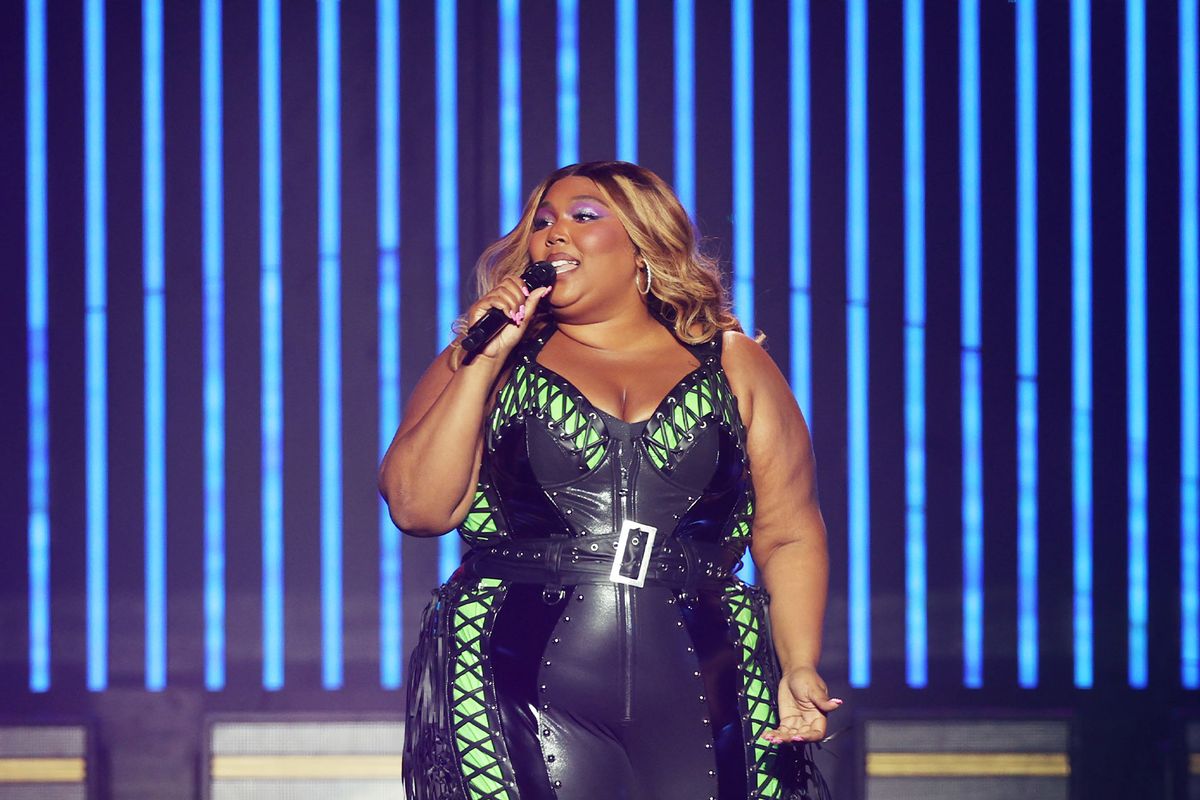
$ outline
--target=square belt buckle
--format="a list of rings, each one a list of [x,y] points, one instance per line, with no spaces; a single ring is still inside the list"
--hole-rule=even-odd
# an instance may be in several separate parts
[[[639,588],[643,587],[650,563],[652,548],[657,529],[631,520],[625,520],[620,531],[617,548],[610,573],[611,582],[628,584]],[[640,566],[636,579],[622,574],[621,569],[627,548],[631,543],[634,547],[643,546]]]

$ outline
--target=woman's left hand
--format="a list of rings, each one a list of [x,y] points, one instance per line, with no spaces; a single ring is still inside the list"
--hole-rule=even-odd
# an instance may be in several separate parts
[[[760,736],[776,744],[784,742],[813,742],[822,740],[826,734],[826,715],[842,706],[843,700],[829,697],[827,686],[813,667],[802,667],[788,670],[781,679],[778,692],[780,723],[778,727],[765,730]]]

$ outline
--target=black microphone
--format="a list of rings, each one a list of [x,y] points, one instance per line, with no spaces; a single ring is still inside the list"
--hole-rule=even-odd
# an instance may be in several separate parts
[[[465,353],[464,363],[469,363],[474,356],[511,321],[504,311],[493,307],[486,312],[478,321],[471,325],[462,341],[461,346]],[[553,264],[547,261],[532,262],[523,272],[520,277],[531,291],[554,284],[557,273]]]

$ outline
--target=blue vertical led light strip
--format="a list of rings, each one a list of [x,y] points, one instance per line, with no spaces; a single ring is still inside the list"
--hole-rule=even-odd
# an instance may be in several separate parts
[[[733,302],[735,315],[750,336],[755,336],[754,301],[754,205],[753,44],[753,9],[751,0],[732,0],[732,47],[733,207],[734,215],[733,238]],[[755,568],[751,559],[747,559],[738,574],[748,584],[756,580]]]
[[[1038,547],[1038,447],[1037,265],[1036,58],[1036,8],[1034,0],[1017,0],[1017,306],[1017,372],[1018,610],[1018,683],[1023,688],[1034,688],[1038,682],[1037,551]]]
[[[448,345],[453,337],[452,326],[458,316],[459,298],[457,81],[456,0],[438,0],[436,8],[436,85],[437,145],[436,149],[437,215],[438,334],[441,347]],[[447,581],[458,565],[460,556],[459,541],[455,535],[438,537],[439,581]]]
[[[675,191],[685,210],[691,215],[695,215],[696,189],[695,162],[695,125],[694,0],[674,0],[674,94],[675,116],[674,136],[675,150],[674,171]]]
[[[399,252],[400,234],[399,199],[399,0],[378,0],[377,19],[378,212],[379,406],[379,457],[385,453],[400,422],[400,349],[401,345]],[[380,552],[380,679],[382,688],[397,689],[402,685],[402,645],[401,582],[402,568],[400,535],[390,518],[386,504],[381,502],[379,512]]]
[[[1126,331],[1128,525],[1128,676],[1130,687],[1145,688],[1148,680],[1147,628],[1148,614],[1147,494],[1147,413],[1146,228],[1146,106],[1145,83],[1145,10],[1143,0],[1126,0]]]
[[[521,124],[520,33],[520,0],[498,0],[499,54],[499,73],[500,157],[499,162],[500,184],[500,234],[505,234],[515,228],[520,218],[521,210]]]
[[[26,0],[26,197],[27,269],[28,453],[29,507],[28,511],[29,639],[29,689],[34,692],[44,692],[50,688],[50,629],[49,562],[50,558],[48,358],[47,339],[48,304],[47,285],[48,271],[46,121],[46,17],[44,0]]]
[[[108,474],[106,341],[107,335],[106,291],[107,247],[105,125],[105,21],[103,0],[86,0],[84,14],[85,158],[85,389],[87,571],[87,681],[89,690],[98,691],[107,688],[108,592],[107,588]]]
[[[964,0],[960,5],[959,23],[960,205],[961,210],[960,273],[960,334],[962,473],[961,519],[962,527],[962,589],[963,685],[969,688],[981,688],[983,684],[983,477],[981,355],[981,222],[980,40],[978,0]]]
[[[810,50],[809,0],[789,0],[789,215],[791,236],[789,244],[790,292],[790,382],[799,405],[812,427],[811,260],[811,157]]]
[[[617,132],[616,153],[619,160],[637,162],[638,153],[637,30],[638,5],[637,0],[616,0],[616,101]]]
[[[753,10],[751,0],[732,0],[731,50],[732,54],[733,225],[733,303],[735,315],[748,335],[755,336],[754,299],[754,197]]]
[[[1093,685],[1093,594],[1092,569],[1093,505],[1092,482],[1093,478],[1092,307],[1091,119],[1090,0],[1071,0],[1070,33],[1072,220],[1072,448],[1074,579],[1073,636],[1074,640],[1074,684],[1087,689]]]
[[[867,169],[868,149],[866,81],[867,77],[867,9],[865,0],[847,0],[847,214],[846,224],[847,284],[847,415],[849,590],[849,675],[852,686],[864,687],[870,684],[870,592],[868,378],[868,198]]]
[[[319,245],[320,343],[321,545],[322,673],[324,689],[339,689],[343,684],[342,493],[341,317],[340,308],[341,237],[340,172],[341,145],[340,134],[339,4],[337,0],[320,0],[318,6],[319,178]]]
[[[165,484],[166,418],[165,402],[164,165],[162,0],[143,0],[143,260],[144,344],[145,578],[145,687],[152,691],[162,690],[166,684],[166,488]]]
[[[224,475],[225,425],[223,267],[223,218],[221,0],[203,0],[201,22],[202,138],[202,199],[204,354],[204,463],[205,515],[204,532],[205,683],[208,690],[219,690],[225,686],[225,562],[224,545],[225,523],[225,488]]]
[[[278,690],[284,686],[284,617],[283,459],[282,248],[281,97],[279,0],[260,0],[259,50],[260,158],[260,240],[261,432],[262,622],[263,651],[262,682],[265,690]]]
[[[578,42],[578,0],[558,0],[557,11],[557,67],[558,89],[557,114],[558,132],[558,166],[575,163],[579,160],[578,149],[578,81],[579,65]]]
[[[1181,486],[1180,526],[1181,542],[1181,683],[1187,689],[1200,688],[1200,240],[1200,176],[1198,172],[1198,153],[1200,149],[1200,120],[1198,114],[1197,0],[1179,0],[1180,134],[1180,250]]]
[[[925,414],[925,177],[923,62],[923,0],[904,0],[904,68],[905,286],[904,364],[905,378],[906,592],[906,680],[909,686],[919,688],[927,685],[927,632]]]

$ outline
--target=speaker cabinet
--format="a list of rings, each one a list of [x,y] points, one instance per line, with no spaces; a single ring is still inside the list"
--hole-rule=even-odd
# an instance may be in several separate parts
[[[968,718],[964,715],[920,718],[869,719],[860,724],[861,796],[869,800],[1009,800],[1069,800],[1071,786],[1070,727],[1066,719]]]
[[[91,791],[92,777],[89,767],[92,738],[88,727],[83,724],[33,724],[7,725],[0,723],[0,796],[7,800],[87,800],[94,795]]]
[[[212,717],[206,723],[203,796],[208,800],[395,800],[404,796],[401,774],[403,724],[400,718],[332,716],[243,715]]]

